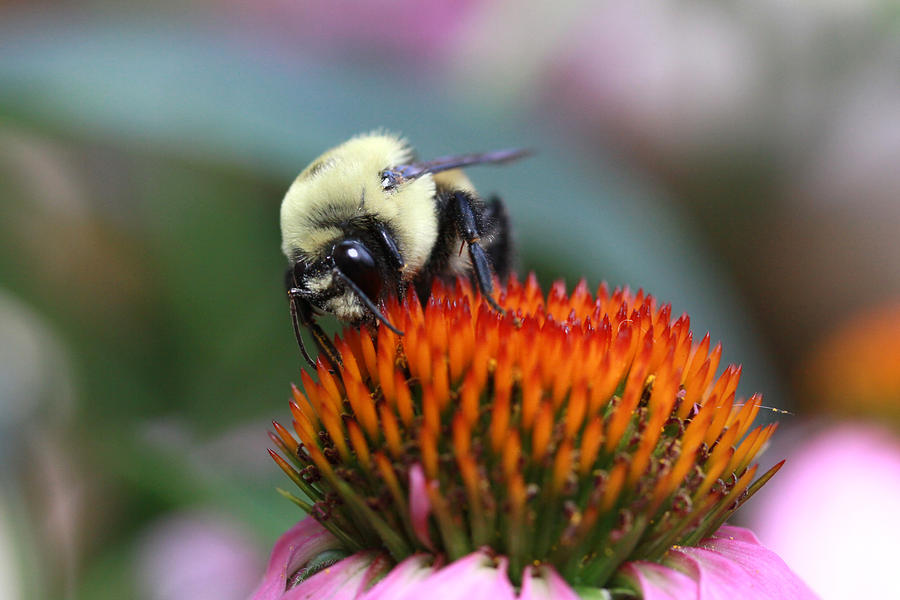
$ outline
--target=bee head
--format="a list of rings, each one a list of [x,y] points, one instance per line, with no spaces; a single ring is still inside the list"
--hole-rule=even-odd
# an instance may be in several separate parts
[[[383,254],[384,249],[355,238],[346,238],[336,241],[323,259],[310,263],[301,259],[295,262],[291,272],[293,280],[291,285],[299,295],[321,310],[332,313],[342,320],[356,322],[371,319],[377,319],[393,330],[399,333],[384,317],[377,305],[386,287],[397,286],[398,275],[391,270]]]

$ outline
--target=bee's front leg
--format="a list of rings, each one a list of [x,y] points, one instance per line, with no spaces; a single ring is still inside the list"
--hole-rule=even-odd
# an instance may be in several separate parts
[[[331,341],[315,320],[316,315],[314,307],[302,295],[301,290],[297,287],[291,270],[289,269],[286,279],[287,294],[289,302],[292,325],[298,345],[304,358],[312,368],[316,369],[316,363],[308,353],[302,337],[303,328],[307,329],[311,334],[320,353],[324,355],[334,371],[342,364],[339,353]]]

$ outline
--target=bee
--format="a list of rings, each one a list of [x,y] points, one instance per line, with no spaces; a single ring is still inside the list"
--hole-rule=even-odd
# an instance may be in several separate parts
[[[412,150],[402,138],[383,132],[360,135],[324,153],[303,170],[288,189],[281,206],[282,249],[289,262],[286,283],[293,328],[301,351],[308,364],[315,365],[302,340],[302,329],[309,331],[318,349],[335,367],[341,363],[337,350],[315,320],[324,312],[356,325],[380,323],[400,335],[404,334],[384,316],[379,306],[389,295],[400,297],[412,286],[423,301],[427,299],[434,279],[449,280],[461,275],[469,276],[496,312],[504,312],[494,299],[492,276],[506,277],[512,265],[512,248],[508,217],[503,203],[496,197],[484,202],[460,168],[469,166],[512,161],[529,153],[521,149],[444,157],[424,162],[415,162]]]

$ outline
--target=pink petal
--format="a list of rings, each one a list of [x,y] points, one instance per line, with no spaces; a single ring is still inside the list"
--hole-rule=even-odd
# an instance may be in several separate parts
[[[896,510],[900,504],[900,433],[880,425],[847,422],[797,427],[778,436],[781,446],[773,455],[792,456],[780,473],[760,490],[743,514],[759,537],[817,592],[829,598],[900,598],[900,581],[896,570],[897,542],[900,537],[900,519]]]
[[[640,561],[625,563],[619,572],[631,581],[641,594],[643,600],[696,600],[698,596],[698,584],[690,577],[674,569],[656,563]]]
[[[252,596],[252,600],[276,600],[284,595],[288,576],[296,572],[299,568],[324,551],[341,548],[339,541],[313,518],[306,518],[287,531],[276,543],[272,551],[265,575],[263,580]]]
[[[575,592],[559,575],[552,567],[546,566],[535,568],[527,566],[523,574],[523,580],[519,597],[520,600],[579,600],[579,596]]]
[[[410,487],[409,494],[410,515],[412,527],[419,540],[429,549],[433,550],[434,546],[430,538],[428,521],[431,511],[431,507],[426,487],[427,483],[422,466],[417,463],[410,468],[409,477],[409,483]]]
[[[710,539],[720,538],[740,541],[761,546],[762,545],[759,539],[751,530],[741,527],[728,525],[724,525],[719,528],[717,532],[712,535]]]
[[[516,593],[506,574],[507,564],[506,560],[501,558],[496,566],[491,558],[481,552],[476,552],[454,562],[411,584],[396,581],[394,585],[373,588],[372,592],[377,590],[381,597],[396,600],[515,600]],[[370,600],[368,594],[359,600]]]
[[[387,559],[372,552],[359,552],[320,571],[281,596],[281,600],[355,600],[362,597],[365,591],[390,565]]]
[[[815,599],[816,595],[798,578],[776,554],[761,545],[755,535],[750,531],[739,527],[723,526],[713,537],[703,540],[699,547],[680,547],[671,550],[664,560],[664,565],[640,561],[625,564],[620,571],[640,592],[644,600],[789,600]]]
[[[735,527],[723,527],[715,536],[702,541],[699,547],[682,547],[670,551],[665,563],[685,573],[699,584],[699,599],[754,600],[759,598],[797,600],[818,598],[810,588],[799,579],[775,553],[762,546],[751,532]]]
[[[427,577],[434,571],[433,558],[426,555],[415,555],[406,559],[396,566],[365,595],[365,600],[394,600],[397,596],[397,590],[414,586]]]

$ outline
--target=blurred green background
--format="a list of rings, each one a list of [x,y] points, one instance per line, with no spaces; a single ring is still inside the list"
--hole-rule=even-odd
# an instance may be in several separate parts
[[[519,146],[538,150],[527,162],[469,172],[481,192],[501,194],[512,213],[522,272],[534,269],[545,284],[557,278],[642,287],[692,317],[693,330],[723,341],[726,361],[744,364],[741,393],[763,392],[768,405],[793,410],[786,422],[808,420],[822,411],[802,375],[821,338],[854,314],[900,299],[900,257],[894,237],[900,229],[900,79],[896,5],[890,2],[839,3],[705,2],[636,3],[440,1],[427,6],[403,0],[161,3],[123,7],[104,1],[0,4],[0,598],[242,598],[260,577],[271,541],[301,516],[273,490],[284,481],[266,456],[268,421],[286,416],[288,385],[301,367],[284,300],[277,207],[294,176],[319,153],[355,134],[382,126],[404,134],[424,157]],[[896,414],[897,390],[886,390],[867,415]]]

